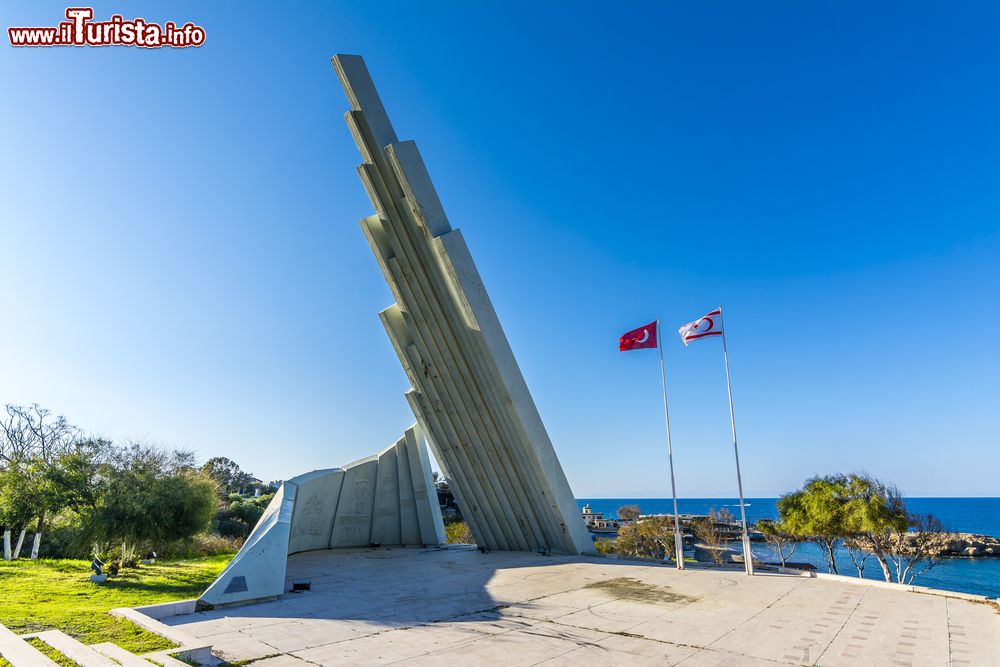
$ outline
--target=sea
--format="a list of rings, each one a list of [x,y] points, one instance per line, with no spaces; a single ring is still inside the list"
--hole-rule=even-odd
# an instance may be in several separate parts
[[[1000,498],[909,498],[904,501],[910,511],[932,515],[940,520],[945,530],[981,534],[1000,538]],[[971,559],[959,558],[943,559],[931,569],[919,575],[913,583],[917,585],[1000,598],[1000,557]],[[589,504],[593,512],[603,512],[606,518],[616,516],[618,508],[624,505],[637,505],[643,514],[673,514],[672,499],[632,498],[577,499],[579,507]],[[678,511],[683,514],[708,514],[710,510],[725,508],[739,518],[739,500],[730,498],[698,499],[678,499]],[[754,522],[761,518],[777,519],[776,498],[749,498],[745,501],[748,522]],[[822,552],[815,544],[807,542],[798,545],[789,561],[813,563],[820,572],[828,569]],[[837,564],[841,575],[857,575],[846,550],[841,549]],[[755,556],[765,561],[776,561],[773,551],[766,543],[754,542],[752,546]],[[882,580],[881,569],[873,559],[869,559],[863,577]]]

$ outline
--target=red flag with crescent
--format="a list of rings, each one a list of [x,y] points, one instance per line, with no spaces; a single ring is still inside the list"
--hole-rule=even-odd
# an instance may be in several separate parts
[[[693,322],[686,324],[679,328],[679,333],[685,345],[692,341],[701,339],[706,337],[723,335],[722,312],[720,307]]]
[[[631,350],[657,347],[657,321],[651,323],[627,332],[620,337],[619,346],[619,351],[627,351]]]

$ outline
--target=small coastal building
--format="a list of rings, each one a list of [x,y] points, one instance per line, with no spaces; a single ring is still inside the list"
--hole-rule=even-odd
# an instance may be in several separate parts
[[[620,528],[621,524],[617,519],[605,518],[602,512],[593,512],[590,505],[586,504],[582,511],[582,516],[588,529],[595,531],[616,531]]]

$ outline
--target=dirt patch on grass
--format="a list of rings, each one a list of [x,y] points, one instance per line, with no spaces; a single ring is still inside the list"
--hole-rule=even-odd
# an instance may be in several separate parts
[[[650,603],[673,603],[694,602],[697,598],[680,594],[673,591],[668,587],[651,585],[631,578],[622,577],[588,584],[584,588],[600,591],[614,598]]]

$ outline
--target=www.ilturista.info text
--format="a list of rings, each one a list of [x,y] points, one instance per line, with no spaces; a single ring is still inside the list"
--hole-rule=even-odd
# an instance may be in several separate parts
[[[8,35],[12,46],[134,46],[146,48],[171,47],[175,48],[198,47],[205,43],[206,29],[189,22],[179,27],[171,20],[162,25],[149,22],[142,18],[126,20],[120,15],[114,15],[107,21],[92,21],[94,13],[92,8],[66,8],[65,16],[69,20],[60,22],[56,27],[8,27]]]

